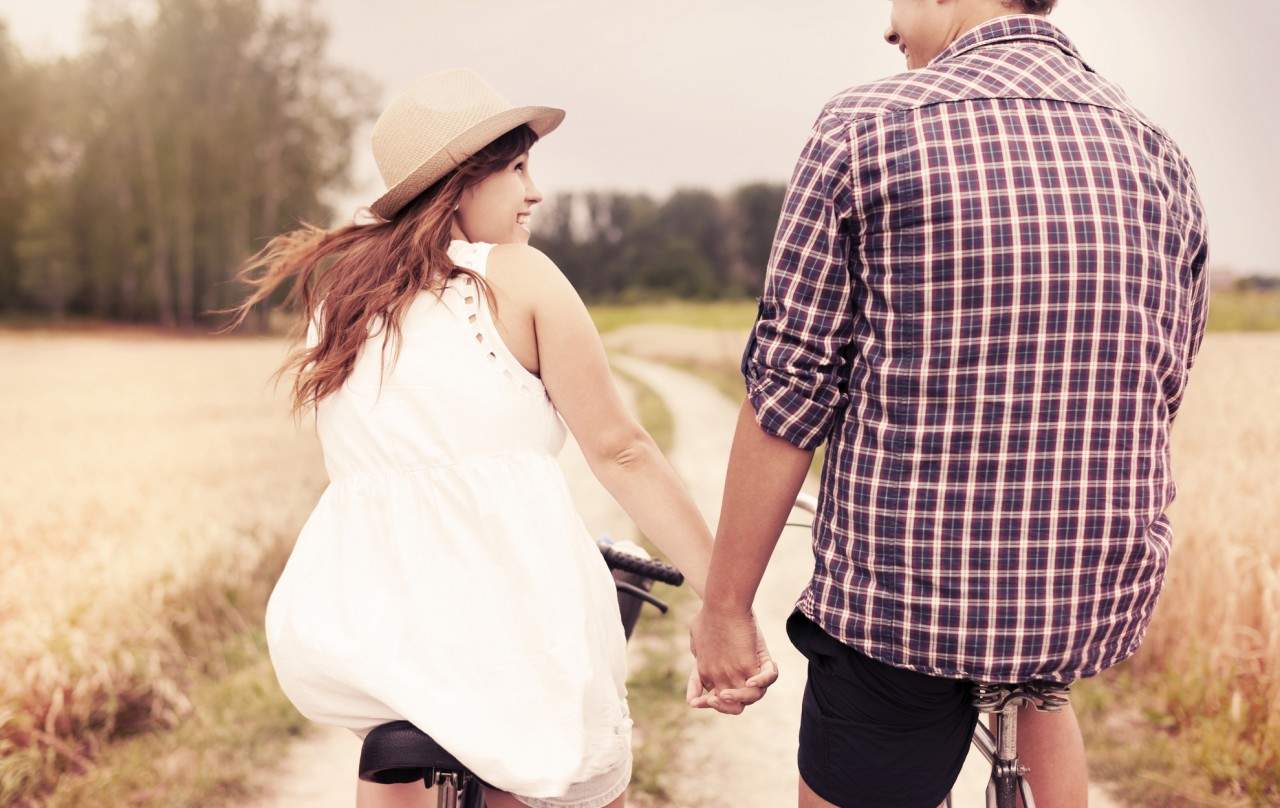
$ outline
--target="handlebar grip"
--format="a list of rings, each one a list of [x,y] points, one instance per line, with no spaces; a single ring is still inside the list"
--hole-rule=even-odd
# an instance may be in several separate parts
[[[685,577],[678,569],[659,560],[642,558],[627,552],[615,549],[605,542],[599,542],[598,546],[609,568],[631,573],[674,586],[682,586]]]

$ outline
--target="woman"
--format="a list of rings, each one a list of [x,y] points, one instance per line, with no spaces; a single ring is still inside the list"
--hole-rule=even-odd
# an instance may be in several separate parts
[[[448,71],[421,78],[391,103],[373,129],[373,151],[389,190],[370,207],[380,222],[325,231],[310,227],[275,238],[240,273],[254,288],[232,326],[287,280],[290,300],[310,313],[305,347],[280,370],[295,368],[294,412],[313,404],[330,482],[305,525],[269,601],[266,618],[270,655],[282,688],[301,713],[316,721],[346,726],[361,736],[385,721],[410,720],[489,784],[487,805],[595,808],[623,805],[631,770],[630,721],[625,688],[625,643],[612,579],[573,505],[556,457],[569,426],[599,481],[702,593],[712,539],[694,504],[650,437],[626,410],[612,381],[601,341],[578,295],[548,257],[528,246],[530,209],[542,199],[529,173],[529,147],[560,124],[564,111],[546,107],[512,107],[471,71]],[[423,786],[358,783],[360,808],[424,804]],[[746,687],[718,703],[724,712],[741,712],[777,675],[770,662]]]

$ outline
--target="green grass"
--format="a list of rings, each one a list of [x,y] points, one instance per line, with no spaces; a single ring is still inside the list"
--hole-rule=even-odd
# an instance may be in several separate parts
[[[1091,778],[1107,784],[1108,790],[1127,805],[1161,808],[1168,806],[1223,806],[1280,805],[1280,763],[1266,733],[1248,730],[1250,719],[1265,711],[1267,706],[1235,701],[1239,681],[1214,672],[1207,656],[1189,660],[1187,665],[1175,670],[1144,670],[1127,662],[1072,686],[1072,699],[1085,739]]]
[[[715,388],[736,406],[741,404],[746,395],[745,382],[739,368],[736,364],[703,360],[684,360],[680,361],[669,361],[665,363],[698,377]]]
[[[88,773],[65,780],[44,804],[45,808],[76,808],[80,806],[152,806],[170,808],[204,808],[208,806],[241,805],[258,795],[263,773],[280,760],[291,741],[313,728],[280,693],[267,653],[262,631],[255,629],[228,643],[222,651],[227,669],[221,675],[201,678],[188,693],[193,708],[188,718],[171,732],[151,732],[110,745]]]
[[[700,603],[691,589],[655,585],[654,593],[671,607],[665,616],[652,607],[645,607],[633,633],[631,643],[640,648],[640,664],[632,666],[628,682],[628,700],[635,725],[633,778],[628,802],[637,797],[637,804],[670,805],[673,780],[685,774],[676,766],[677,752],[685,743],[690,709],[684,700],[685,687],[692,662],[689,656],[686,630]]]
[[[1259,672],[1243,670],[1257,664],[1222,665],[1222,659],[1213,659],[1208,652],[1187,652],[1176,666],[1156,666],[1137,657],[1073,686],[1073,700],[1085,738],[1091,772],[1128,804],[1151,806],[1182,805],[1280,805],[1280,751],[1276,744],[1276,728],[1268,719],[1268,704],[1248,683]]]
[[[1212,331],[1267,331],[1280,330],[1280,292],[1212,290],[1210,294],[1209,315],[1206,329]]]
[[[658,303],[627,305],[606,304],[590,306],[590,312],[598,329],[602,334],[628,325],[645,324],[667,324],[716,329],[748,329],[754,321],[757,308],[755,300],[730,300],[726,301],[702,302],[673,301]]]
[[[635,725],[633,777],[628,800],[638,806],[670,804],[670,780],[680,774],[672,768],[673,750],[680,746],[686,733],[688,709],[683,697],[688,670],[679,667],[687,658],[686,627],[699,607],[696,595],[687,587],[675,588],[658,584],[654,594],[669,604],[671,610],[665,616],[650,606],[643,609],[630,643],[639,650],[640,663],[631,668],[628,683],[629,703]],[[635,376],[615,368],[614,373],[633,388],[639,419],[664,453],[670,452],[674,438],[674,418],[663,399],[651,388]],[[656,546],[644,536],[637,534],[636,538],[652,555],[660,556]]]
[[[242,804],[258,771],[272,767],[286,743],[308,724],[292,707],[275,680],[260,627],[267,597],[292,547],[292,536],[246,537],[246,541],[264,541],[264,548],[251,571],[233,557],[217,563],[192,585],[168,590],[156,614],[123,615],[119,651],[106,658],[85,662],[71,653],[58,674],[58,688],[65,688],[65,711],[82,700],[100,705],[82,719],[72,737],[55,746],[22,742],[41,721],[38,701],[1,704],[0,803],[26,808],[38,805],[60,808],[85,805],[182,806],[209,808]]]
[[[754,321],[757,306],[752,299],[710,302],[694,302],[676,301],[630,305],[601,304],[589,308],[598,328],[603,334],[628,325],[645,324],[667,324],[714,329],[748,329]],[[1263,331],[1280,330],[1280,292],[1213,290],[1210,296],[1210,310],[1206,328],[1210,331]]]

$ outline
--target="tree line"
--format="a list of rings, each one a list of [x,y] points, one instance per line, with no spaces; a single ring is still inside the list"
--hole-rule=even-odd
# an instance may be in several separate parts
[[[587,300],[622,301],[676,297],[695,300],[758,295],[786,188],[777,182],[744,184],[723,195],[696,189],[677,190],[661,201],[643,193],[593,192],[553,196],[535,216],[534,244],[550,255]]]
[[[359,72],[331,63],[325,52],[330,31],[310,0],[270,14],[259,0],[151,0],[150,4],[91,3],[82,52],[42,61],[23,56],[0,18],[0,246],[0,314],[59,318],[67,315],[174,326],[208,324],[207,311],[232,305],[243,291],[231,282],[238,265],[271,237],[304,221],[321,224],[336,220],[327,199],[350,189],[354,134],[375,116],[381,88]],[[749,184],[719,195],[703,190],[679,190],[664,198],[612,192],[562,194],[547,201],[536,218],[534,243],[552,255],[588,301],[663,297],[708,298],[757,295],[783,194],[781,184]]]
[[[325,60],[328,29],[309,1],[270,16],[257,0],[155,0],[153,8],[99,3],[90,6],[85,49],[73,56],[40,61],[23,58],[0,20],[0,176],[0,306],[2,310],[191,326],[209,309],[231,304],[238,291],[228,282],[238,264],[269,237],[301,220],[327,222],[332,215],[321,194],[348,185],[352,134],[373,112],[368,80]]]

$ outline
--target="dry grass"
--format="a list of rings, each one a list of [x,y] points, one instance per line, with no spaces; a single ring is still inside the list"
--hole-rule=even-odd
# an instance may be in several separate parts
[[[1081,686],[1091,739],[1098,741],[1091,763],[1098,772],[1116,781],[1122,794],[1144,804],[1280,804],[1280,422],[1280,334],[1208,334],[1173,434],[1173,457],[1178,496],[1169,513],[1176,535],[1165,586],[1143,648],[1129,661]]]
[[[247,665],[234,659],[247,631],[258,624],[266,594],[325,478],[310,422],[295,428],[286,413],[285,386],[275,395],[265,381],[285,349],[279,340],[164,339],[145,336],[0,331],[0,362],[9,374],[0,409],[6,475],[0,488],[0,805],[31,805],[62,775],[86,769],[116,741],[185,722],[201,687]],[[1096,774],[1114,781],[1134,801],[1155,804],[1280,804],[1280,424],[1280,334],[1210,334],[1173,434],[1179,496],[1171,514],[1176,536],[1167,584],[1144,647],[1132,660],[1076,687]],[[739,345],[721,335],[709,349],[734,366]],[[692,360],[706,357],[696,340],[683,333],[679,341]]]
[[[277,339],[167,339],[129,333],[79,334],[0,331],[0,355],[12,393],[0,399],[6,478],[0,489],[0,804],[22,804],[47,790],[61,773],[87,770],[106,743],[156,728],[176,726],[192,709],[187,692],[197,677],[218,676],[226,645],[260,620],[267,592],[325,478],[315,435],[307,422],[295,429],[287,414],[285,383],[276,395],[265,381],[283,356],[284,344]]]

